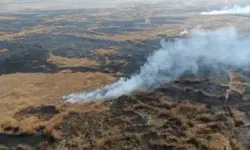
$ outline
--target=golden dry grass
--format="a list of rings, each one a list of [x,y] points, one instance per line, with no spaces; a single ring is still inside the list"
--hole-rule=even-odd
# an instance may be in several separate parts
[[[79,73],[61,73],[50,74],[36,73],[19,73],[7,75],[0,76],[0,96],[1,100],[0,107],[0,127],[1,125],[0,131],[3,131],[3,128],[7,126],[16,127],[18,126],[22,128],[21,131],[27,131],[34,129],[35,125],[39,125],[39,121],[35,118],[27,118],[21,121],[14,118],[14,114],[30,106],[38,106],[42,104],[48,105],[51,104],[58,104],[62,103],[61,99],[62,95],[67,94],[74,92],[78,92],[86,90],[98,88],[103,86],[115,80],[115,78],[107,74],[99,73]],[[78,110],[88,106],[77,106]],[[100,107],[95,105],[92,107]],[[32,127],[29,126],[32,125]]]
[[[88,18],[81,16],[81,13],[80,16],[76,14],[68,14],[66,15],[59,15],[55,17],[49,18],[44,20],[45,23],[49,23],[63,21],[72,21],[83,22],[88,20]]]
[[[10,16],[6,16],[0,15],[0,20],[17,20],[17,18],[15,17]]]
[[[124,41],[133,40],[131,41],[138,40],[142,40],[157,39],[157,35],[154,33],[150,34],[146,32],[133,32],[126,34],[110,35],[102,34],[104,35],[98,35],[82,33],[78,35],[78,37],[89,38],[106,40],[119,41]]]
[[[242,77],[243,76],[239,73],[235,72],[230,72],[229,74],[230,80],[228,93],[226,94],[230,94],[233,91],[237,92],[241,94],[244,94],[246,91],[246,87],[250,86],[250,83],[248,82],[241,81]]]
[[[37,34],[42,33],[53,33],[53,31],[57,30],[55,29],[66,28],[66,26],[43,26],[40,25],[36,26],[32,28],[26,29],[16,32],[1,32],[0,35],[0,40],[5,41],[12,41],[18,38],[21,38],[27,35]]]
[[[202,27],[200,28],[211,30],[223,27],[235,27],[240,30],[245,31],[247,27],[250,23],[248,19],[246,18],[236,16],[232,15],[191,15],[193,16],[189,16],[185,21],[184,24],[187,29],[192,29],[196,27]]]
[[[151,25],[147,27],[151,30],[147,31],[143,31],[126,33],[122,34],[112,35],[97,35],[85,34],[80,34],[80,37],[86,37],[100,39],[105,39],[117,41],[138,40],[158,39],[160,35],[161,36],[178,36],[180,32],[182,32],[184,29],[191,30],[198,27],[205,29],[210,30],[216,29],[221,27],[230,26],[228,27],[234,26],[242,32],[247,31],[248,26],[250,25],[250,21],[245,18],[234,16],[227,15],[215,16],[191,15],[193,16],[187,16],[186,15],[187,19],[183,21],[179,21],[178,23],[174,24]]]
[[[233,118],[234,119],[234,123],[236,127],[243,125],[245,121],[245,113],[244,113],[239,110],[235,108],[230,108],[229,111],[231,112],[229,112]]]
[[[47,60],[47,62],[53,63],[58,65],[62,67],[77,67],[84,66],[82,67],[91,66],[95,66],[99,64],[94,60],[91,60],[87,58],[69,58],[58,56],[57,56],[50,54],[50,55]]]
[[[96,55],[107,56],[112,56],[117,54],[117,49],[97,49],[92,52]]]
[[[67,111],[72,112],[87,112],[91,111],[100,112],[100,113],[106,111],[107,109],[103,100],[97,100],[99,101],[90,102],[92,103],[80,104],[71,104],[67,106]]]
[[[231,145],[230,147],[230,142],[227,137],[226,137],[223,135],[219,133],[214,133],[216,134],[212,134],[210,137],[209,145],[209,149],[214,150],[232,150]]]
[[[148,117],[148,121],[147,124],[151,126],[157,127],[157,129],[162,128],[165,124],[164,132],[156,130],[158,135],[165,134],[165,129],[167,134],[167,139],[150,140],[150,144],[154,145],[169,146],[169,145],[173,146],[177,149],[195,149],[220,150],[227,150],[238,149],[241,145],[233,145],[231,137],[226,133],[231,132],[232,128],[230,127],[234,126],[233,120],[225,116],[223,116],[226,120],[228,127],[223,129],[223,118],[217,121],[213,118],[218,116],[213,116],[207,112],[207,109],[205,105],[193,104],[187,101],[183,101],[177,105],[173,105],[170,109],[164,109],[149,105],[142,102],[138,102],[138,104],[132,105],[133,109],[137,109],[150,110],[152,114],[162,114],[160,115],[155,115]],[[181,132],[181,136],[175,136],[174,127],[178,125],[178,132]],[[237,117],[243,115],[239,112],[233,110],[233,115]],[[167,118],[163,120],[162,118],[156,118],[156,116],[160,116],[167,113]],[[219,132],[215,130],[217,127],[221,128]],[[223,130],[226,130],[225,134]]]
[[[121,132],[116,132],[119,133],[113,136],[109,136],[101,139],[97,139],[95,142],[95,148],[100,149],[104,147],[106,143],[107,144],[109,142],[114,142],[124,139],[128,139],[133,138],[140,139],[143,134],[135,133],[128,133],[118,134]]]

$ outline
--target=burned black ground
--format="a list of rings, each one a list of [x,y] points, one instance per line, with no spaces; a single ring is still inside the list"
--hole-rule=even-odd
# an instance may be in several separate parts
[[[236,70],[228,67],[215,72],[209,68],[202,67],[197,76],[185,76],[171,83],[166,84],[156,90],[142,89],[129,96],[123,96],[113,100],[107,100],[98,105],[94,102],[90,104],[68,104],[60,100],[50,105],[28,106],[15,113],[12,117],[19,121],[28,118],[38,120],[43,123],[32,127],[30,133],[25,132],[11,122],[0,126],[4,129],[0,134],[0,145],[6,149],[13,149],[23,147],[27,149],[105,149],[109,150],[130,149],[150,149],[154,150],[173,149],[190,149],[219,150],[242,149],[248,146],[250,138],[249,134],[241,135],[250,131],[248,121],[250,115],[249,86],[249,72],[245,70]],[[160,42],[161,37],[171,40],[182,37],[177,34],[157,36],[153,39],[112,40],[109,36],[115,36],[125,34],[135,36],[141,32],[149,32],[155,28],[148,30],[147,27],[161,25],[180,25],[189,18],[181,16],[168,17],[150,17],[150,25],[145,24],[145,17],[121,20],[120,16],[124,12],[112,13],[108,16],[99,16],[100,11],[95,9],[90,10],[58,11],[35,12],[28,14],[13,14],[8,16],[19,18],[12,20],[0,20],[1,25],[0,30],[1,34],[0,51],[0,74],[6,76],[17,73],[40,73],[51,74],[69,70],[73,73],[100,72],[119,77],[128,77],[139,71],[140,67],[146,60],[148,56],[161,47]],[[102,65],[76,66],[70,66],[64,67],[47,60],[51,55],[70,59],[79,58],[87,58]],[[92,52],[97,49],[115,49],[116,53],[112,55],[98,55]],[[22,32],[21,36],[12,37],[12,32]],[[19,95],[18,91],[13,94],[18,93],[16,98],[22,97],[26,98],[26,93]],[[241,74],[232,80],[230,73]],[[230,87],[232,82],[235,87]],[[49,30],[52,26],[54,30]],[[79,107],[83,109],[73,109]]]

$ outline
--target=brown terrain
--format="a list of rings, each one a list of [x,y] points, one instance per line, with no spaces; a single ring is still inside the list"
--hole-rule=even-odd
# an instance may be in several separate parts
[[[160,48],[160,38],[170,40],[176,38],[184,38],[189,35],[179,35],[184,30],[190,30],[194,28],[202,28],[210,30],[226,26],[234,26],[242,33],[249,35],[249,29],[250,21],[249,16],[231,15],[209,16],[202,16],[198,14],[188,13],[189,8],[182,10],[162,10],[162,7],[151,7],[146,5],[128,7],[93,9],[60,10],[34,11],[18,13],[0,14],[0,145],[0,149],[18,149],[23,150],[30,149],[53,150],[75,149],[102,150],[205,150],[239,150],[250,149],[250,85],[249,70],[237,70],[233,68],[221,70],[219,74],[208,69],[209,73],[202,73],[195,77],[184,76],[155,90],[146,89],[140,90],[132,95],[123,96],[113,100],[100,100],[85,104],[74,104],[66,102],[61,99],[63,95],[100,88],[115,81],[121,77],[126,77],[138,71],[140,67],[151,53]],[[149,12],[148,16],[151,20],[151,24],[145,24],[145,12]]]

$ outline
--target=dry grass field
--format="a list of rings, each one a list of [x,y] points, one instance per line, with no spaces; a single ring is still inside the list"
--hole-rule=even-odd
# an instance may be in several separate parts
[[[50,10],[55,3],[49,7],[42,5],[33,10],[17,12],[10,9],[18,3],[13,1],[6,12],[0,14],[0,149],[37,149],[46,150],[54,149],[58,150],[69,149],[104,150],[192,150],[249,150],[250,132],[249,123],[250,111],[250,87],[249,70],[237,70],[230,68],[222,70],[220,74],[204,73],[206,77],[193,77],[185,76],[170,83],[165,84],[157,89],[141,89],[130,95],[122,96],[112,100],[100,100],[82,104],[76,103],[69,103],[62,100],[62,95],[101,88],[116,81],[121,77],[128,77],[139,71],[141,65],[145,63],[148,56],[161,47],[160,39],[172,40],[178,38],[186,38],[193,29],[213,30],[222,27],[234,26],[245,35],[249,35],[250,15],[223,15],[205,16],[199,15],[199,11],[210,9],[216,5],[215,1],[211,1],[211,5],[202,6],[196,1],[185,2],[177,8],[178,1],[169,3],[131,4],[124,4],[117,7],[108,8],[103,6],[97,9],[87,5],[83,8],[72,3],[72,9],[62,10],[66,5],[57,6],[56,10]],[[35,3],[27,3],[22,9],[29,8]]]

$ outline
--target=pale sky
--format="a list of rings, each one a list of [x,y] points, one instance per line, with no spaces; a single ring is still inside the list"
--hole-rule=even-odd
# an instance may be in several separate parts
[[[250,0],[198,0],[0,0],[0,12],[4,12],[4,13],[22,10],[35,9],[41,10],[46,9],[59,9],[90,8],[112,7],[115,7],[123,3],[127,3],[131,4],[140,2],[147,3],[153,3],[162,2],[168,4],[173,3],[177,3],[181,6],[195,6],[198,8],[201,4],[202,6],[211,5],[226,5],[226,3],[231,4],[240,4],[248,2],[249,5],[250,1]]]

